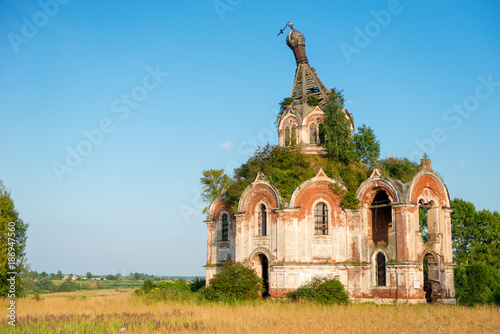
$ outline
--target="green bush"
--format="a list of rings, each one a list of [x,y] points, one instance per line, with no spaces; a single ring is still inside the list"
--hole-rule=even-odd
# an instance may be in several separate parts
[[[309,95],[306,101],[309,106],[316,106],[320,104],[320,99],[317,97],[313,95]]]
[[[192,292],[196,292],[205,287],[206,283],[206,281],[204,278],[196,277],[195,278],[189,285],[191,289]]]
[[[158,290],[175,290],[180,291],[191,292],[191,288],[190,287],[185,280],[177,280],[175,281],[165,281],[157,283],[156,284],[153,290],[157,289]]]
[[[259,292],[264,292],[262,281],[253,270],[237,262],[227,262],[222,266],[221,271],[210,280],[210,285],[203,290],[203,294],[208,300],[217,301],[234,302],[232,301],[254,300],[259,298]]]
[[[294,99],[290,97],[286,97],[279,103],[280,107],[280,114],[282,114],[288,106],[290,106],[294,101]]]
[[[196,296],[191,292],[191,288],[189,284],[184,280],[166,281],[159,282],[157,283],[150,279],[146,279],[143,283],[142,287],[135,290],[135,294],[139,296],[145,296],[150,299],[155,300],[187,301],[192,300],[196,300],[201,299],[200,296]]]
[[[50,291],[55,289],[55,286],[51,279],[47,277],[43,277],[45,278],[40,278],[35,282],[34,283],[34,289],[37,290],[46,290]]]
[[[80,283],[78,289],[81,290],[91,290],[92,288],[91,284],[85,282],[81,282],[83,283]]]
[[[33,295],[33,299],[37,301],[41,301],[45,299],[41,297],[40,294],[41,292],[37,290],[35,290]]]
[[[406,158],[389,157],[379,161],[378,168],[381,169],[382,176],[389,177],[398,180],[400,180],[405,183],[411,181],[413,178],[421,169],[420,165],[414,162],[410,161]]]
[[[136,294],[137,292],[137,290],[139,290],[145,293],[149,293],[156,285],[156,283],[150,279],[147,279],[143,281],[143,284],[141,288],[139,289],[136,290]]]
[[[69,280],[66,280],[57,287],[57,291],[60,292],[73,292],[77,290],[78,288],[79,287],[77,283],[73,281],[68,279]]]
[[[344,291],[344,286],[337,278],[329,276],[330,277],[320,277],[316,276],[307,284],[294,291],[286,293],[286,297],[293,301],[305,300],[322,304],[346,304],[350,302],[348,294]]]

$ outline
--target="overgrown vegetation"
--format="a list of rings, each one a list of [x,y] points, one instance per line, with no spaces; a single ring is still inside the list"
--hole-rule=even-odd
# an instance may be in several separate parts
[[[282,114],[288,106],[289,106],[294,102],[293,98],[289,97],[286,97],[279,103],[280,107],[280,114]]]
[[[356,195],[359,185],[368,178],[373,168],[379,168],[383,176],[403,181],[408,183],[420,169],[419,164],[412,162],[405,158],[391,157],[379,160],[380,150],[380,144],[371,128],[363,124],[351,135],[351,124],[344,111],[344,98],[341,91],[334,88],[329,93],[327,104],[322,105],[325,117],[320,126],[320,141],[328,151],[328,155],[309,155],[301,153],[300,147],[293,145],[286,147],[267,145],[263,147],[259,147],[252,157],[246,162],[236,169],[232,179],[221,170],[208,170],[203,172],[203,176],[200,180],[203,188],[202,196],[206,203],[210,203],[220,194],[224,192],[226,201],[230,204],[233,212],[237,211],[238,202],[243,192],[255,179],[258,172],[262,172],[267,180],[274,185],[284,199],[290,199],[293,192],[301,183],[313,177],[322,168],[329,177],[339,180],[345,188],[335,186],[332,190],[342,197],[341,206],[349,208],[355,208],[359,206],[359,201]],[[280,105],[281,113],[294,102],[292,98],[284,98]],[[311,98],[307,101],[313,106],[317,101]]]
[[[369,168],[373,167],[377,163],[380,153],[380,144],[375,135],[372,129],[364,124],[358,128],[356,133],[353,136],[353,148],[356,155],[357,160],[363,163]]]
[[[250,159],[239,168],[235,170],[234,182],[229,187],[227,191],[227,201],[231,204],[234,211],[236,211],[238,202],[245,188],[253,182],[259,172],[263,173],[268,181],[274,184],[282,196],[286,198],[290,198],[293,192],[301,183],[315,175],[314,170],[308,160],[307,156],[303,154],[295,147],[287,147],[273,146],[269,145],[259,148]]]
[[[296,291],[288,292],[286,296],[293,301],[299,301],[301,300],[314,302],[322,304],[347,304],[350,302],[348,294],[344,289],[344,285],[335,277],[320,277],[316,276],[308,283],[302,286],[298,289]]]
[[[225,174],[223,170],[217,170],[212,169],[203,171],[203,176],[200,180],[202,187],[202,200],[207,203],[210,203],[222,194],[230,185],[231,181],[230,177]],[[203,208],[203,213],[207,213],[208,207]]]
[[[203,294],[206,299],[213,301],[220,301],[229,302],[251,300],[259,298],[260,293],[264,292],[262,281],[253,270],[237,262],[226,262],[222,267],[220,272],[213,277],[210,281],[210,285],[203,290]]]
[[[309,106],[316,106],[320,104],[320,99],[317,97],[313,95],[309,95],[306,101]]]
[[[142,285],[142,287],[135,290],[135,295],[144,297],[148,301],[165,301],[188,302],[201,302],[205,300],[204,296],[200,293],[203,289],[205,285],[205,279],[197,277],[192,281],[188,281],[181,279],[169,281],[156,282],[150,279],[145,280]]]
[[[334,89],[329,92],[328,98],[328,102],[323,108],[324,116],[325,116],[319,127],[319,133],[320,141],[325,147],[328,152],[328,155],[332,160],[347,164],[354,160],[354,156],[353,143],[351,129],[351,121],[346,116],[344,112],[344,105],[345,101],[341,91]]]
[[[410,182],[415,175],[415,174],[419,172],[421,168],[419,164],[415,162],[411,162],[406,158],[389,157],[379,161],[377,164],[377,168],[381,169],[382,176],[392,178],[397,180],[401,180],[403,183]]]

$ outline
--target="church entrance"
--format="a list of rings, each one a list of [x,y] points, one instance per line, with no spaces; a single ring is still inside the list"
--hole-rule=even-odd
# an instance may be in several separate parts
[[[423,262],[424,276],[424,288],[426,301],[429,303],[433,303],[438,301],[438,296],[440,287],[439,276],[439,268],[438,263],[436,258],[433,254],[429,253],[424,256]]]
[[[265,298],[269,296],[269,265],[267,257],[263,254],[262,253],[258,253],[253,257],[252,262],[252,266],[259,277],[262,278],[263,283],[265,291],[263,292],[262,296]]]

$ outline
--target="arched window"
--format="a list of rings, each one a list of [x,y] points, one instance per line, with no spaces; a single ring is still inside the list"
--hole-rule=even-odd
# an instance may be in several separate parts
[[[327,235],[328,233],[328,208],[326,204],[322,203],[318,203],[315,208],[314,212],[315,230],[315,234],[318,235]]]
[[[432,200],[425,202],[424,199],[420,199],[419,204],[419,230],[422,234],[422,238],[426,243],[431,235],[433,237],[438,231],[438,222],[436,218],[437,208]]]
[[[310,144],[318,144],[318,129],[317,124],[313,122],[314,123],[310,123],[309,127],[310,139]]]
[[[383,243],[388,246],[389,242],[389,233],[392,232],[392,212],[391,201],[388,195],[385,190],[380,189],[376,194],[371,204],[370,211],[371,209],[371,234],[372,240],[375,245],[378,243]]]
[[[222,241],[228,241],[229,231],[229,219],[227,214],[223,214],[222,219]]]
[[[291,127],[287,126],[285,128],[285,146],[290,146],[290,128]]]
[[[291,145],[296,145],[297,143],[297,127],[294,123],[292,126],[291,137]]]
[[[385,255],[381,252],[380,251],[377,255],[376,259],[377,273],[377,286],[386,286],[386,260]]]
[[[267,210],[265,205],[263,203],[260,207],[260,218],[259,231],[261,236],[266,236],[267,234]]]

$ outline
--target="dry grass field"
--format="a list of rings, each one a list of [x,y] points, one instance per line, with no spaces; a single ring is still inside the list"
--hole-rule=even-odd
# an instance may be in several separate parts
[[[15,328],[6,324],[6,316],[2,316],[0,324],[0,333],[189,333],[193,332],[208,333],[380,333],[500,333],[500,308],[484,306],[471,308],[439,305],[389,305],[357,304],[329,307],[302,303],[296,304],[271,300],[233,305],[189,302],[157,302],[134,296],[131,291],[94,290],[45,295],[43,300],[24,299],[17,300],[17,310],[18,322]],[[7,298],[0,301],[2,312],[7,315]]]

